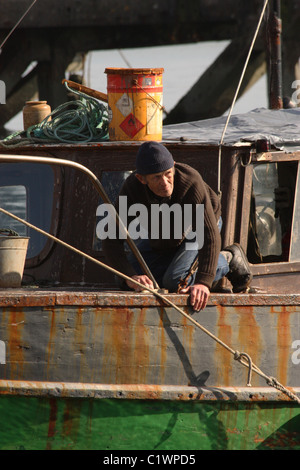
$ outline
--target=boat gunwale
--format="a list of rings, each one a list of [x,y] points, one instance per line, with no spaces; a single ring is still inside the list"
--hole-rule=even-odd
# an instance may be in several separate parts
[[[113,290],[105,290],[98,288],[93,288],[87,289],[79,287],[75,289],[74,287],[68,288],[64,287],[60,288],[39,289],[35,288],[0,288],[0,307],[23,307],[38,306],[42,307],[61,306],[73,306],[116,307],[139,307],[163,306],[163,301],[151,293],[141,293]],[[300,305],[300,294],[296,293],[287,293],[283,294],[265,293],[260,292],[258,293],[242,293],[238,294],[226,293],[212,293],[207,305],[208,307],[221,305],[234,306],[294,306]],[[189,294],[162,294],[170,301],[179,306],[185,306],[189,307]]]
[[[226,402],[289,402],[294,405],[299,406],[285,394],[271,387],[203,387],[171,385],[139,384],[107,384],[72,382],[21,381],[15,380],[8,380],[0,379],[0,397],[9,396],[20,396],[43,398],[59,398],[64,399],[68,398],[85,399],[120,399],[143,400],[161,400],[184,401],[213,402],[219,401]],[[288,389],[300,398],[300,387],[289,387]]]

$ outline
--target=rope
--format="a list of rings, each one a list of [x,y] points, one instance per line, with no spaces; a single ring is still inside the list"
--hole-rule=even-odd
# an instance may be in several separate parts
[[[219,144],[218,165],[218,194],[221,194],[221,148],[228,125],[239,91],[246,71],[252,51],[262,22],[262,20],[269,0],[265,0],[265,1],[255,32],[254,36],[251,43],[250,47],[244,66],[237,88],[230,108],[226,121],[221,137]]]
[[[287,389],[274,378],[266,375],[254,364],[252,362],[248,354],[239,352],[234,350],[204,327],[195,320],[182,309],[156,290],[144,285],[109,266],[61,240],[24,220],[0,207],[0,212],[5,214],[46,236],[65,247],[84,257],[106,269],[116,275],[124,279],[132,282],[136,285],[152,293],[161,300],[175,309],[185,317],[192,323],[213,339],[227,350],[233,354],[235,360],[237,360],[243,365],[249,368],[248,379],[247,385],[250,386],[251,375],[252,371],[265,378],[267,384],[276,388],[293,400],[300,404],[300,399],[293,393]],[[247,364],[243,359],[245,356],[247,360]]]
[[[95,99],[79,91],[70,88],[65,81],[65,87],[71,92],[79,96],[80,99],[67,102],[59,106],[52,112],[39,124],[29,127],[26,132],[26,138],[18,139],[24,135],[24,131],[14,133],[0,142],[1,146],[13,148],[31,142],[46,143],[59,142],[73,144],[103,141],[108,139],[108,111],[106,106]]]

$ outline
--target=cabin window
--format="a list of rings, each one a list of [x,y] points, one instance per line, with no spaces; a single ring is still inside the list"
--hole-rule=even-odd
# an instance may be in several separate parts
[[[113,203],[115,202],[119,194],[120,189],[127,178],[130,175],[131,171],[103,171],[101,177],[101,183],[110,201]],[[101,240],[99,236],[99,224],[103,216],[99,216],[99,213],[102,213],[100,206],[105,202],[100,198],[98,207],[96,211],[96,223],[94,237],[93,250],[101,250]]]
[[[25,186],[21,185],[15,185],[10,186],[0,186],[0,203],[2,208],[8,211],[21,218],[26,220],[26,204],[25,202],[27,198]],[[20,236],[27,236],[27,231],[25,225],[6,215],[0,212],[0,229],[7,229],[11,230],[15,232]]]
[[[51,223],[54,187],[54,176],[52,168],[48,165],[31,163],[2,163],[0,171],[0,206],[4,209],[42,229],[49,232]],[[27,258],[32,258],[40,253],[45,245],[47,238],[35,230],[29,228],[25,225],[6,215],[0,212],[0,228],[10,229],[16,232],[21,236],[26,236],[30,237],[27,254]]]
[[[293,260],[300,259],[300,239],[293,228],[293,218],[294,210],[298,210],[300,215],[300,196],[295,192],[298,169],[298,162],[274,162],[270,163],[255,164],[253,168],[251,214],[250,219],[249,234],[247,255],[250,262],[257,263],[279,262]]]

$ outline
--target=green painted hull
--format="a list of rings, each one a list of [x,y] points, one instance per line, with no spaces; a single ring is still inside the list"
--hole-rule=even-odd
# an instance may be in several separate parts
[[[2,361],[0,368],[0,449],[52,450],[65,449],[115,451],[204,450],[300,449],[300,404],[288,395],[267,384],[264,378],[252,373],[251,386],[247,388],[248,372],[214,341],[172,309],[163,309],[149,296],[73,294],[71,299],[64,293],[44,293],[44,305],[32,295],[18,297],[15,293],[2,299],[9,305],[1,309],[0,337],[2,346]],[[259,367],[271,377],[275,376],[294,397],[300,399],[300,373],[297,344],[299,336],[300,296],[284,299],[271,296],[262,296],[226,296],[225,302],[219,297],[202,312],[193,316],[200,319],[203,326],[240,351],[247,351]]]
[[[199,401],[145,400],[106,398],[102,399],[88,398],[39,397],[27,396],[1,395],[0,400],[0,450],[7,450],[149,450],[153,451],[164,450],[230,450],[281,449],[300,450],[300,407],[296,403],[254,402]]]

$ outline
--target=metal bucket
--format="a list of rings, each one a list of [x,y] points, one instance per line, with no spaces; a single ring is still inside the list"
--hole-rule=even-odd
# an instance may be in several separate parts
[[[0,287],[18,287],[21,285],[23,274],[29,239],[29,237],[9,236],[0,236]]]
[[[109,113],[109,139],[115,141],[137,141],[156,140],[158,141],[162,139],[162,115],[163,109],[162,102],[162,98],[163,85],[162,80],[163,68],[136,69],[116,68],[106,68]]]

